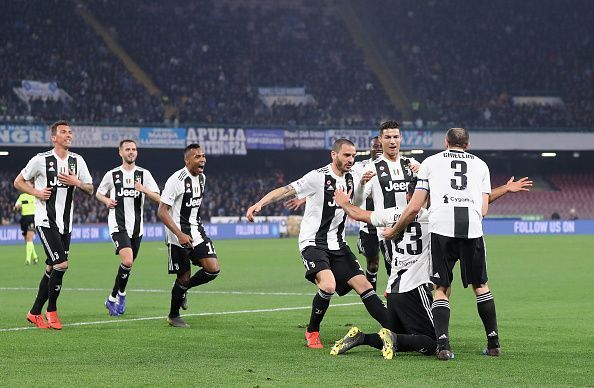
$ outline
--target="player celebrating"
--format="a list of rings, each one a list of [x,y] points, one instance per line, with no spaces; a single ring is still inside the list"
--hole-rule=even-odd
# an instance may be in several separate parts
[[[331,355],[342,354],[354,347],[361,345],[368,345],[381,350],[384,358],[391,359],[398,352],[416,351],[426,355],[434,355],[437,345],[431,309],[433,299],[429,289],[430,263],[428,223],[429,221],[427,208],[422,207],[413,221],[408,225],[401,240],[386,240],[386,244],[390,244],[395,255],[392,259],[392,269],[387,288],[388,319],[389,327],[381,329],[380,333],[364,334],[356,327],[352,327],[344,337],[336,342],[331,351]],[[390,226],[400,217],[402,210],[395,208],[372,212],[363,210],[349,203],[349,199],[345,192],[337,191],[335,195],[335,202],[343,208],[349,217],[359,221],[370,222],[378,226]],[[489,198],[489,203],[510,192],[528,191],[533,182],[525,177],[515,182],[512,176],[507,184],[494,189]],[[415,188],[415,182],[410,182],[407,194],[407,201],[411,198]]]
[[[399,123],[393,120],[389,120],[380,124],[379,137],[382,147],[382,155],[378,157],[370,168],[377,174],[366,186],[364,195],[366,198],[370,196],[373,200],[374,209],[379,210],[406,206],[406,192],[408,183],[414,179],[419,163],[413,158],[408,158],[400,155],[400,147],[402,140]],[[391,265],[390,258],[395,254],[390,251],[390,245],[385,243],[382,233],[384,227],[379,227],[377,233],[380,243],[380,248],[384,257],[387,272],[390,276]]]
[[[416,216],[430,193],[432,201],[429,217],[429,230],[431,237],[432,281],[436,287],[435,298],[432,305],[432,311],[438,345],[437,357],[441,360],[450,360],[452,355],[449,339],[449,327],[450,309],[449,298],[455,262],[460,260],[462,280],[465,288],[471,283],[477,299],[477,308],[485,329],[487,340],[487,347],[484,353],[493,356],[500,356],[499,336],[494,299],[487,284],[486,253],[482,228],[482,218],[487,214],[489,198],[491,191],[489,168],[480,158],[466,152],[469,142],[468,132],[463,128],[452,128],[447,132],[445,142],[446,150],[428,158],[422,164],[418,175],[419,183],[409,205],[405,208],[399,221],[393,228],[386,230],[385,238],[393,238],[403,231]]]
[[[75,189],[79,188],[88,195],[92,195],[93,191],[92,179],[84,159],[79,155],[69,151],[73,138],[73,131],[67,121],[58,121],[50,126],[51,141],[55,145],[52,150],[39,154],[32,158],[14,181],[15,188],[36,197],[35,226],[47,256],[45,273],[40,282],[38,292],[33,306],[27,315],[27,320],[41,328],[63,329],[57,313],[57,300],[60,294],[64,274],[68,267],[68,257],[72,227],[73,205],[73,196]],[[46,302],[48,302],[46,313],[47,324],[41,314],[41,310]],[[34,187],[29,184],[28,180],[34,180]]]
[[[112,291],[106,300],[105,305],[110,315],[115,316],[123,314],[126,308],[126,286],[128,282],[132,266],[138,254],[144,230],[143,213],[145,196],[158,203],[160,202],[159,189],[151,173],[146,169],[136,166],[136,161],[138,153],[136,142],[127,138],[119,143],[119,154],[122,160],[122,165],[106,172],[96,193],[96,198],[109,208],[108,223],[111,236],[121,260],[117,273]]]
[[[305,278],[317,285],[318,290],[313,300],[311,316],[305,335],[308,348],[323,348],[319,335],[319,328],[330,302],[331,297],[336,293],[341,296],[353,289],[358,293],[371,316],[383,325],[386,325],[386,309],[376,294],[372,286],[365,277],[357,260],[346,243],[344,227],[347,216],[342,209],[336,205],[333,198],[335,190],[340,187],[354,193],[353,202],[362,203],[363,186],[360,182],[367,182],[374,174],[369,172],[362,178],[350,172],[356,152],[354,144],[346,139],[339,139],[333,145],[331,153],[332,162],[326,166],[310,172],[300,179],[284,187],[278,188],[268,193],[247,210],[247,219],[253,223],[254,217],[265,206],[293,195],[307,199],[299,236],[299,247],[305,269]]]
[[[172,327],[188,327],[187,323],[180,317],[179,311],[184,303],[186,291],[192,288],[212,281],[219,275],[220,269],[213,243],[206,234],[200,218],[200,210],[205,188],[205,182],[204,167],[206,163],[206,157],[199,144],[189,144],[184,151],[185,167],[172,174],[167,181],[163,190],[158,211],[158,216],[167,228],[168,259],[168,270],[170,274],[177,274],[172,290],[170,310],[167,320]],[[190,263],[203,267],[191,277]]]

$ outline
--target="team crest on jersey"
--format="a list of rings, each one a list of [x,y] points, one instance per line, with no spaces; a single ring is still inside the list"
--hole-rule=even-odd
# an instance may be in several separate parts
[[[141,178],[140,176],[136,176],[135,179],[135,180],[137,183],[141,183]]]
[[[73,171],[74,173],[76,166],[74,163],[71,163],[70,166],[70,171]]]

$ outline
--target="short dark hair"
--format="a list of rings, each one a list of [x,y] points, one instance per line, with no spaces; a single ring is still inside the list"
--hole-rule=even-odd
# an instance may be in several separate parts
[[[332,150],[333,151],[338,153],[344,144],[350,145],[354,147],[355,146],[353,142],[345,138],[342,138],[338,139],[333,143]]]
[[[196,143],[192,143],[185,147],[184,152],[184,159],[186,158],[191,150],[198,149],[202,147],[200,145]]]
[[[469,140],[469,135],[468,131],[464,128],[450,128],[447,133],[446,136],[449,146],[465,148],[468,146]]]
[[[51,136],[55,136],[57,133],[57,127],[61,125],[70,126],[69,122],[68,122],[64,120],[59,120],[52,124],[51,123],[50,130]]]
[[[135,140],[131,139],[125,139],[121,140],[119,144],[119,148],[121,149],[124,143],[132,142],[133,143],[136,145],[137,144]]]
[[[400,127],[398,122],[394,120],[389,120],[382,122],[380,125],[379,131],[379,135],[382,135],[383,131],[389,129],[399,129],[400,131]]]

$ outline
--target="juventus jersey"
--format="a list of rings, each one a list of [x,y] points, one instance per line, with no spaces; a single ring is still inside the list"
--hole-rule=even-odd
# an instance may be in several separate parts
[[[468,238],[477,238],[483,236],[482,225],[482,208],[483,194],[490,194],[491,190],[489,168],[481,159],[464,151],[452,150],[447,150],[427,158],[421,165],[418,176],[417,189],[423,189],[429,191],[431,199],[431,204],[429,218],[429,232],[449,237]]]
[[[382,155],[376,159],[370,167],[370,170],[376,172],[376,176],[366,184],[364,196],[366,198],[372,197],[374,209],[379,210],[393,208],[402,208],[406,207],[406,193],[409,182],[416,177],[410,167],[410,163],[419,163],[414,159],[401,156],[395,161],[391,161]],[[378,227],[377,234],[379,239],[383,241],[383,227]]]
[[[295,189],[298,199],[307,198],[299,236],[299,248],[302,252],[307,246],[314,246],[330,250],[338,250],[347,245],[345,241],[345,228],[346,212],[334,202],[334,192],[339,186],[353,195],[354,189],[360,182],[360,176],[351,172],[345,173],[342,177],[335,175],[330,164],[326,166],[308,173],[300,179],[289,184]]]
[[[193,240],[193,246],[197,246],[207,239],[205,231],[200,218],[200,208],[203,197],[205,185],[205,175],[192,176],[188,170],[184,167],[171,175],[167,181],[161,195],[161,202],[167,205],[171,206],[170,214],[178,228],[184,233],[191,236]],[[166,227],[167,237],[167,242],[181,247],[177,237]]]
[[[137,166],[133,170],[128,171],[119,166],[107,172],[103,178],[97,192],[116,200],[117,204],[115,208],[109,210],[108,219],[110,234],[118,232],[126,232],[130,238],[135,238],[143,235],[144,230],[143,225],[143,209],[145,198],[145,194],[134,189],[135,182],[137,182],[143,185],[149,190],[153,192],[159,193],[159,189],[151,173],[147,170]]]
[[[372,171],[373,161],[371,158],[369,159],[357,162],[353,165],[352,170],[353,171],[361,176],[367,171]],[[364,222],[359,223],[360,230],[365,233],[375,235],[377,234],[377,230],[375,226]],[[367,196],[361,208],[364,210],[372,211],[374,210],[373,199]]]
[[[75,187],[62,184],[58,179],[58,173],[64,173],[73,172],[83,184],[92,184],[92,179],[85,161],[80,155],[69,151],[66,159],[61,159],[54,150],[36,154],[20,173],[26,181],[33,179],[35,188],[41,190],[47,187],[52,188],[51,197],[46,201],[36,199],[35,206],[35,225],[50,228],[58,229],[59,233],[64,234],[70,233],[72,229],[73,197]]]
[[[423,284],[430,283],[429,279],[431,268],[430,264],[429,243],[430,237],[428,229],[429,218],[427,209],[422,208],[414,220],[407,227],[401,241],[396,245],[394,240],[385,240],[386,250],[392,263],[391,274],[387,286],[386,293],[402,293],[410,291]],[[373,212],[370,218],[375,226],[390,226],[397,222],[403,210],[391,208]]]

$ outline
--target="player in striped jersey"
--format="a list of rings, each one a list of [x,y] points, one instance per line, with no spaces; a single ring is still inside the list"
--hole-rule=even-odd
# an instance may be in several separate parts
[[[103,178],[96,192],[96,198],[109,208],[108,219],[109,230],[116,249],[116,253],[120,256],[121,262],[119,266],[112,291],[104,303],[110,315],[117,316],[125,313],[126,303],[126,287],[131,271],[132,266],[138,254],[144,230],[143,215],[145,196],[158,204],[160,200],[159,189],[150,171],[135,165],[138,153],[136,142],[130,139],[120,141],[119,148],[119,154],[122,160],[122,165],[107,172]]]
[[[331,153],[332,161],[329,165],[310,172],[300,179],[284,187],[278,188],[268,193],[247,210],[247,219],[253,223],[255,216],[264,206],[294,195],[300,198],[307,198],[299,236],[299,247],[305,269],[305,278],[318,286],[318,291],[314,297],[309,324],[305,334],[308,348],[323,348],[319,335],[319,328],[334,292],[341,296],[353,289],[358,293],[371,316],[384,326],[387,317],[385,307],[366,278],[356,258],[346,243],[344,230],[346,215],[342,209],[336,205],[333,198],[335,190],[341,187],[352,192],[354,203],[362,203],[363,182],[367,182],[374,174],[370,172],[361,177],[351,172],[356,152],[354,144],[346,139],[339,139],[333,145]]]
[[[336,342],[331,351],[332,355],[342,354],[354,347],[361,345],[368,345],[381,350],[385,358],[390,359],[398,352],[416,351],[426,355],[433,355],[437,349],[437,344],[431,308],[433,300],[430,290],[430,260],[429,245],[430,235],[428,231],[429,218],[427,209],[422,207],[416,217],[407,227],[400,240],[385,240],[392,253],[392,269],[387,288],[388,320],[389,326],[377,333],[365,334],[356,327],[351,328],[345,337]],[[346,193],[338,191],[335,196],[336,203],[344,208],[349,217],[359,221],[369,222],[379,226],[392,226],[400,217],[403,209],[394,208],[371,212],[363,210],[349,203],[349,199]],[[509,192],[528,191],[533,182],[525,177],[517,181],[512,177],[506,184],[493,190],[489,199],[490,203]],[[408,186],[407,199],[409,202],[415,189],[415,180]]]
[[[400,154],[400,147],[402,139],[398,121],[389,120],[382,123],[379,130],[379,139],[381,143],[383,152],[374,162],[369,168],[377,174],[366,186],[364,197],[373,199],[373,207],[377,210],[399,207],[403,208],[406,204],[406,191],[409,182],[415,179],[416,171],[418,171],[419,163],[413,158],[409,158],[405,157]],[[391,270],[390,253],[382,235],[383,227],[378,227],[377,234],[381,250],[385,260],[386,270],[389,276]]]
[[[486,253],[482,228],[482,219],[486,214],[491,196],[490,174],[487,166],[480,158],[466,152],[469,142],[468,132],[463,128],[452,128],[447,132],[445,142],[446,150],[428,158],[422,163],[419,171],[417,188],[409,204],[395,226],[385,231],[385,238],[393,238],[399,235],[416,216],[429,195],[433,198],[429,216],[429,231],[431,235],[432,281],[436,286],[435,297],[432,307],[436,337],[438,342],[437,358],[441,360],[450,360],[452,355],[449,339],[449,324],[450,312],[449,297],[451,290],[452,272],[456,261],[460,260],[461,272],[464,288],[471,284],[477,299],[477,310],[483,322],[487,338],[487,347],[484,353],[491,356],[500,356],[499,334],[494,300],[487,283]]]
[[[63,276],[68,267],[68,256],[72,226],[73,204],[73,196],[77,187],[88,195],[92,195],[93,191],[92,179],[84,159],[79,155],[69,151],[73,138],[73,132],[67,121],[58,121],[50,126],[51,141],[55,145],[52,150],[39,154],[32,158],[14,181],[15,188],[36,197],[35,220],[35,226],[47,256],[45,273],[40,282],[36,299],[32,308],[27,315],[28,320],[40,328],[62,329],[62,325],[57,314],[57,300],[60,294]],[[48,302],[46,313],[47,324],[44,320],[41,311],[46,302]],[[34,187],[29,184],[30,180],[34,181]]]
[[[198,144],[189,144],[184,151],[185,167],[172,174],[167,181],[161,195],[161,201],[158,211],[158,216],[167,228],[168,260],[168,273],[177,275],[173,286],[170,310],[167,320],[170,325],[176,327],[189,327],[181,318],[179,312],[183,304],[186,293],[189,289],[214,280],[220,274],[220,269],[213,243],[206,234],[200,218],[200,207],[202,203],[205,187],[205,180],[204,169],[206,162],[206,155]],[[191,277],[191,264],[203,267]]]

